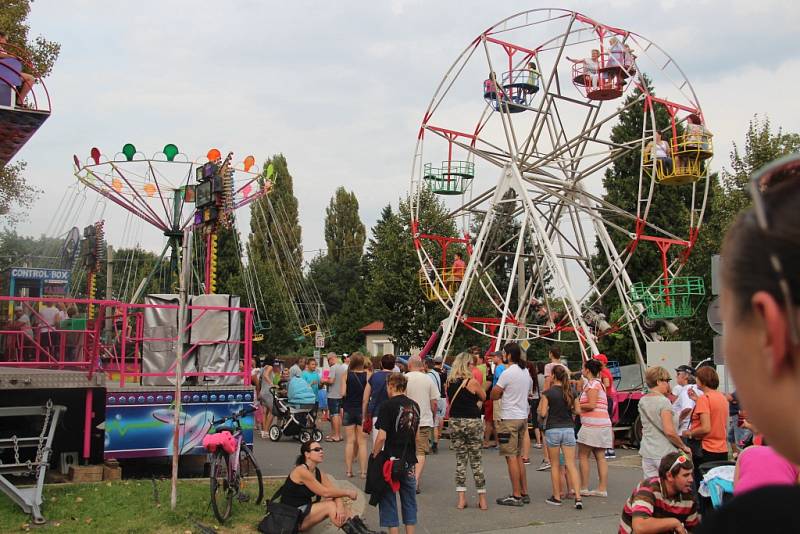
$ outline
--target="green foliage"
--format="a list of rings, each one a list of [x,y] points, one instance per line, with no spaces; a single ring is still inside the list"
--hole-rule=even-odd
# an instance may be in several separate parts
[[[711,256],[719,253],[724,234],[739,212],[750,205],[748,185],[751,172],[780,157],[800,150],[800,136],[796,133],[785,133],[780,127],[775,132],[768,117],[755,116],[749,123],[742,150],[736,142],[730,156],[730,169],[724,168],[719,177],[713,175],[709,195],[705,222],[692,254],[688,260],[685,272],[704,277],[706,288],[709,295],[711,287]],[[691,341],[695,361],[710,356],[713,352],[713,338],[716,334],[708,326],[706,316],[708,301],[713,297],[708,297],[694,318],[676,322],[680,329],[678,336]]]
[[[366,229],[359,216],[359,203],[354,193],[346,191],[343,187],[338,187],[326,210],[324,233],[327,246],[327,254],[335,263],[342,263],[348,258],[354,257],[360,260],[366,238]]]
[[[666,232],[688,238],[691,200],[691,186],[668,186],[656,184],[646,220]],[[638,189],[641,164],[641,153],[637,150],[632,150],[617,158],[604,175],[605,200],[629,213],[636,214],[639,195]],[[662,274],[661,254],[655,244],[643,241],[639,243],[626,268],[632,281],[650,283]],[[618,123],[612,127],[610,141],[621,144],[641,140],[645,117],[641,105],[634,105],[620,113]],[[606,336],[598,340],[599,349],[622,364],[635,363],[635,348],[626,328],[624,335]],[[654,104],[654,112],[656,127],[664,132],[663,137],[669,142],[671,122],[669,114],[663,105]],[[607,316],[621,316],[621,305],[617,292],[612,289],[604,297],[602,306]],[[616,249],[621,252],[630,244],[630,236],[610,228],[610,235]],[[603,273],[609,265],[605,254],[599,253],[593,257],[592,263],[596,274]],[[634,231],[633,221],[618,215],[606,214],[606,220]],[[625,101],[623,106],[627,106],[642,95],[638,88]],[[611,283],[611,275],[607,274],[598,283],[603,289]],[[683,251],[681,247],[672,247],[669,254],[670,261]],[[646,234],[664,237],[664,234],[648,228]],[[596,250],[601,252],[602,248],[597,240]],[[648,116],[647,129],[652,127]],[[651,94],[655,93],[647,81]],[[683,132],[678,128],[677,135]]]
[[[293,192],[293,182],[285,157],[279,153],[264,163],[264,171],[270,165],[274,166],[273,185],[268,197],[261,198],[251,204],[251,230],[248,241],[248,258],[252,266],[258,301],[250,304],[257,307],[259,316],[270,321],[271,329],[265,332],[265,340],[254,345],[255,353],[278,355],[295,349],[301,324],[297,324],[298,319],[291,306],[292,301],[298,303],[301,296],[294,293],[302,274],[301,270],[302,260],[301,229],[298,216],[298,202]],[[273,205],[271,210],[268,201]]]
[[[418,274],[420,267],[414,248],[411,234],[412,216],[409,198],[400,202],[399,211],[395,215],[390,206],[385,207],[372,232],[373,236],[367,247],[368,284],[367,289],[368,299],[373,316],[383,320],[387,333],[396,343],[398,351],[407,351],[412,347],[422,347],[432,332],[436,330],[446,313],[438,301],[432,303],[426,299],[419,285]],[[419,195],[419,233],[455,237],[456,229],[452,219],[448,218],[446,209],[433,193],[425,191]],[[432,257],[439,258],[442,252],[432,248]]]
[[[19,213],[16,214],[11,211],[13,207],[19,208],[23,213],[32,207],[40,191],[30,186],[25,179],[23,174],[26,164],[23,160],[18,162],[0,167],[0,216],[3,216],[4,224],[8,227],[13,226],[18,220]]]

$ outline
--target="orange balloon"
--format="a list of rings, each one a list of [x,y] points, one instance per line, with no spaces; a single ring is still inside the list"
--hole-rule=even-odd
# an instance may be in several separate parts
[[[244,163],[244,169],[246,172],[250,170],[253,166],[255,164],[255,160],[254,156],[250,155],[245,158]]]
[[[118,193],[120,193],[123,187],[123,184],[121,180],[117,178],[113,178],[115,179],[112,179],[112,188]]]
[[[207,156],[210,162],[218,159],[222,156],[219,150],[215,148],[213,148],[208,151]]]
[[[153,197],[156,191],[156,187],[154,184],[150,183],[146,183],[143,187],[143,189],[148,197]]]

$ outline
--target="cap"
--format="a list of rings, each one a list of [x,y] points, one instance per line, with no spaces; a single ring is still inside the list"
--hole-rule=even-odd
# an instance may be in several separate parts
[[[688,365],[680,365],[682,366],[678,366],[675,370],[677,372],[685,372],[691,375],[695,375],[695,369]]]
[[[441,356],[437,356],[433,358],[434,363],[442,363],[443,361],[443,357]]]
[[[489,356],[501,356],[504,354],[500,351],[493,351],[489,353]]]
[[[608,364],[608,359],[605,354],[598,354],[593,356],[593,359],[597,360],[603,363],[604,364]]]

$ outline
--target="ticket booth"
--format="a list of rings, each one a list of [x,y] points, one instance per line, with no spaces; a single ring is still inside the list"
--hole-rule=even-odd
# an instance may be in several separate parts
[[[7,279],[8,297],[28,297],[57,298],[67,296],[69,288],[70,271],[65,269],[44,269],[24,267],[11,267],[4,272]],[[8,320],[13,320],[14,304],[12,300],[7,311]]]

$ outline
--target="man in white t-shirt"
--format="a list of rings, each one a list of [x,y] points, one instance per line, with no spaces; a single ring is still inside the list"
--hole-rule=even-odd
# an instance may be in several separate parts
[[[691,413],[695,405],[695,401],[690,398],[689,393],[693,389],[698,396],[703,394],[701,390],[696,386],[694,378],[695,369],[688,365],[682,365],[675,369],[677,386],[673,389],[673,393],[676,397],[672,405],[673,412],[678,419],[677,430],[679,435],[689,429],[691,421]]]
[[[424,364],[419,356],[411,356],[407,363],[409,371],[406,375],[407,383],[405,395],[419,404],[420,412],[420,419],[419,426],[416,436],[416,451],[417,463],[415,467],[416,487],[419,494],[420,481],[425,461],[425,455],[430,453],[430,442],[434,425],[434,414],[440,394],[436,385],[424,372]]]
[[[529,408],[528,395],[532,385],[532,380],[529,373],[525,368],[520,347],[515,343],[509,343],[503,348],[510,362],[491,391],[491,400],[500,399],[501,419],[497,425],[497,433],[500,455],[505,457],[512,486],[512,493],[505,497],[498,498],[496,502],[501,505],[520,506],[530,502],[527,489],[527,477],[522,457],[524,433],[528,431],[527,424]]]

